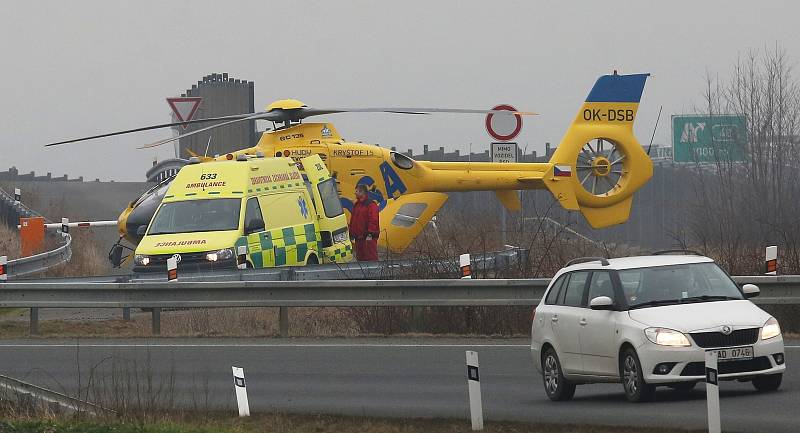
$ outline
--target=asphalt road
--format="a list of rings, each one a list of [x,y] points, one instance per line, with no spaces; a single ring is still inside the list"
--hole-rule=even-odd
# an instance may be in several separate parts
[[[701,385],[688,395],[665,389],[657,393],[657,402],[642,404],[626,403],[619,384],[581,385],[573,402],[550,403],[532,366],[526,340],[361,339],[321,340],[154,339],[150,340],[86,340],[76,341],[26,340],[0,341],[0,373],[74,395],[79,383],[105,395],[89,394],[96,400],[107,399],[114,395],[138,395],[138,401],[175,399],[178,405],[190,408],[225,408],[236,411],[231,366],[244,367],[251,410],[376,416],[469,418],[466,377],[465,350],[476,350],[479,354],[485,419],[548,422],[698,428],[706,427],[705,388]],[[800,430],[800,372],[791,366],[793,357],[800,356],[800,341],[786,341],[789,370],[778,393],[757,394],[749,383],[723,382],[720,387],[723,429],[732,431],[793,432]],[[130,391],[113,393],[113,389]]]

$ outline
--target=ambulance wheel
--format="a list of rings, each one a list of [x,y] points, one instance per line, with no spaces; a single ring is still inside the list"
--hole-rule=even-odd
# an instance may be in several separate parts
[[[309,256],[306,261],[306,265],[314,265],[319,264],[319,260],[318,260],[317,256],[312,254],[312,255]]]

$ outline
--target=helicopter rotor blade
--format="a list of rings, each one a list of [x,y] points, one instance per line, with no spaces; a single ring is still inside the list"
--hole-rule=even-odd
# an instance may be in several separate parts
[[[57,142],[46,144],[45,147],[54,146],[64,144],[120,135],[131,133],[164,128],[188,124],[192,124],[213,121],[236,119],[242,119],[255,114],[253,113],[245,113],[243,114],[233,115],[210,118],[199,119],[186,121],[168,123],[143,127],[120,131],[79,138]]]
[[[300,108],[303,118],[317,115],[343,113],[383,113],[410,114],[414,115],[440,113],[467,114],[511,114],[523,116],[538,115],[538,113],[521,111],[493,110],[459,109],[443,108],[428,108],[406,107],[375,107],[371,108],[330,108],[326,109],[310,108]]]
[[[300,121],[308,117],[328,114],[347,113],[385,113],[415,115],[424,115],[436,113],[471,114],[511,114],[523,116],[538,115],[534,112],[495,110],[455,109],[443,108],[388,107],[358,108],[313,108],[304,107],[300,108],[284,109],[280,108],[265,112],[249,113],[168,123],[137,128],[109,133],[50,143],[45,145],[46,147],[120,135],[182,125],[213,121],[227,121],[196,130],[188,133],[140,146],[139,149],[152,148],[196,134],[220,127],[244,121],[255,120],[266,120],[276,122],[283,122]]]
[[[164,139],[138,147],[138,149],[144,149],[151,148],[179,140],[183,138],[197,134],[220,127],[229,125],[240,122],[251,120],[279,120],[279,119],[275,112],[258,112],[260,113],[255,113],[246,117],[236,119],[202,128],[191,132],[174,137]]]

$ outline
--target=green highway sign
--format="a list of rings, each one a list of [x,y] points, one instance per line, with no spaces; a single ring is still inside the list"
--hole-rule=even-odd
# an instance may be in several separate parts
[[[733,162],[746,162],[746,120],[744,116],[732,115],[673,115],[672,120],[673,162],[685,163],[692,162],[708,163],[720,161]]]

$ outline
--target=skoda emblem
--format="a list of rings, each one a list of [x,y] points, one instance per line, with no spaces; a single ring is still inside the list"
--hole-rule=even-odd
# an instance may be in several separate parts
[[[726,335],[730,335],[732,332],[732,328],[729,326],[727,325],[723,325],[721,329],[722,334]]]
[[[176,261],[176,263],[180,263],[181,261],[181,255],[179,254],[175,254],[172,256]]]

